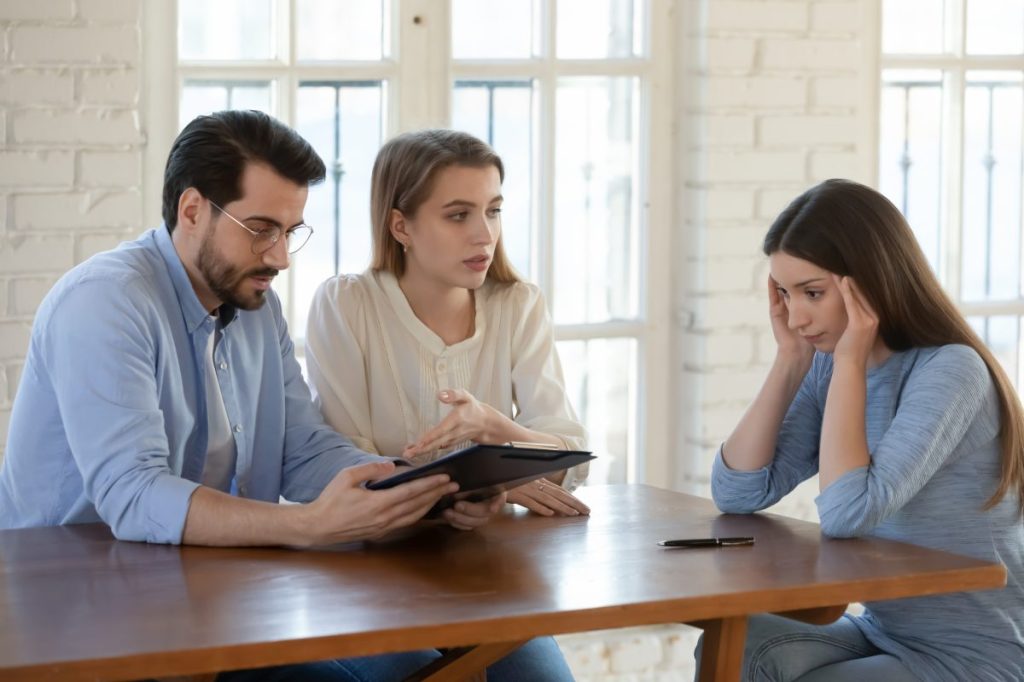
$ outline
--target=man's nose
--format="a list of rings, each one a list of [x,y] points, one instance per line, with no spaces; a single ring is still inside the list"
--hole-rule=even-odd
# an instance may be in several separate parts
[[[288,240],[283,234],[273,246],[262,254],[263,263],[269,267],[279,270],[283,270],[288,268],[290,263],[290,255],[288,252]]]

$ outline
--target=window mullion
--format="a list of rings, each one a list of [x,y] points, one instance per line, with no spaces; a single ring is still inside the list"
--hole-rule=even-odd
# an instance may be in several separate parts
[[[536,156],[539,164],[535,194],[538,198],[539,219],[536,223],[538,227],[532,261],[536,263],[534,277],[546,297],[550,311],[555,309],[554,271],[555,161],[555,118],[556,114],[557,74],[555,62],[556,9],[554,0],[546,0],[543,4],[541,23],[542,36],[541,49],[542,68],[539,78],[539,108]]]
[[[399,0],[397,16],[398,26],[397,76],[395,86],[398,111],[398,129],[389,133],[431,127],[444,127],[450,123],[451,84],[450,69],[451,60],[450,3],[433,0]]]

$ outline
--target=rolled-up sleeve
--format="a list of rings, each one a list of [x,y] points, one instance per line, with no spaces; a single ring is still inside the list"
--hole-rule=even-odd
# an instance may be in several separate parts
[[[993,414],[998,410],[992,382],[986,365],[973,349],[960,345],[947,345],[918,362],[903,387],[897,410],[884,434],[872,449],[870,465],[848,471],[823,490],[816,500],[823,532],[834,537],[852,537],[866,534],[903,507],[924,487],[957,448],[986,401],[991,402]],[[880,408],[869,403],[867,408],[869,412]]]
[[[84,492],[118,539],[180,544],[191,495],[199,484],[176,476],[168,466],[169,450],[154,372],[160,350],[146,328],[146,316],[154,314],[143,296],[135,296],[123,282],[94,280],[81,282],[61,299],[42,332],[41,350],[50,373],[70,449],[82,476]]]

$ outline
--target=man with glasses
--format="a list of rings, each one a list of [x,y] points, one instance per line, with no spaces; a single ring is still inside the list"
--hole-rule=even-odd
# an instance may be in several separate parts
[[[164,225],[72,269],[51,290],[37,312],[26,363],[14,405],[0,483],[0,529],[106,521],[118,539],[220,546],[277,545],[308,546],[372,538],[418,521],[443,495],[457,488],[444,475],[425,478],[384,491],[368,491],[362,483],[391,474],[395,465],[390,459],[363,452],[324,424],[302,377],[272,282],[313,232],[302,220],[309,186],[325,179],[325,166],[307,142],[289,128],[259,112],[226,111],[195,119],[176,138],[166,166],[163,196]],[[277,669],[272,679],[381,679],[408,674],[437,654],[412,653]],[[501,498],[446,512],[453,525],[479,527],[501,506]],[[277,505],[281,496],[299,504]]]

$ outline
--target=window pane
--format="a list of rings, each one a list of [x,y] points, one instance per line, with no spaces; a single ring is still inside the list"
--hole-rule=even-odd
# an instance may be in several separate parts
[[[296,0],[296,32],[297,36],[296,55],[299,60],[380,60],[386,53],[385,47],[387,31],[384,19],[384,3],[380,0],[361,0],[357,2],[332,0]]]
[[[454,59],[522,59],[531,57],[536,51],[535,28],[539,14],[539,0],[453,0],[451,9],[452,15],[452,54]]]
[[[179,22],[178,38],[179,58],[183,60],[265,60],[275,58],[275,47],[273,41],[272,0],[180,0],[178,4]]]
[[[944,36],[944,18],[946,14],[945,0],[883,0],[882,11],[882,23],[883,29],[882,48],[884,53],[909,54],[938,53],[943,50]]]
[[[933,269],[939,273],[943,221],[940,214],[942,191],[942,115],[943,85],[939,71],[884,71],[880,111],[879,188],[906,216]]]
[[[293,299],[295,306],[291,316],[293,337],[304,338],[309,303],[316,289],[325,279],[338,273],[360,273],[370,265],[372,238],[369,216],[370,178],[374,159],[382,141],[384,101],[384,88],[381,82],[308,81],[300,83],[296,103],[298,132],[312,144],[327,166],[326,182],[311,188],[305,211],[305,220],[316,230],[309,243],[293,257]]]
[[[236,109],[253,109],[270,113],[272,105],[272,84],[267,81],[218,81],[188,80],[184,85],[181,94],[179,109],[180,123],[182,127],[197,116],[223,110]]]
[[[1019,54],[1024,51],[1024,0],[967,0],[967,52],[974,54]]]
[[[1016,298],[1020,291],[1020,252],[1022,164],[1021,124],[1023,116],[1021,75],[1017,73],[969,72],[965,98],[965,121],[961,293],[965,300],[1007,299]]]
[[[536,279],[536,273],[531,270],[533,165],[532,157],[533,111],[533,81],[497,81],[456,81],[453,94],[452,127],[472,134],[489,143],[501,157],[505,168],[505,178],[503,183],[502,238],[507,253],[516,269],[526,277]]]
[[[565,59],[598,59],[610,57],[628,57],[642,55],[645,51],[645,0],[556,0],[557,4],[557,57]]]
[[[635,451],[636,380],[637,374],[637,341],[633,339],[596,339],[587,341],[562,341],[557,344],[559,354],[562,359],[569,399],[588,431],[588,448],[598,457],[591,462],[588,483],[592,485],[627,482],[628,464]]]
[[[1010,378],[1020,390],[1021,385],[1020,374],[1021,368],[1019,363],[1020,335],[1020,318],[1013,315],[1002,315],[989,317],[975,316],[967,317],[968,321],[997,359]]]
[[[554,319],[559,324],[603,321],[636,317],[638,313],[639,202],[639,80],[627,77],[587,77],[560,80],[558,84],[556,112],[554,259],[555,264]]]

